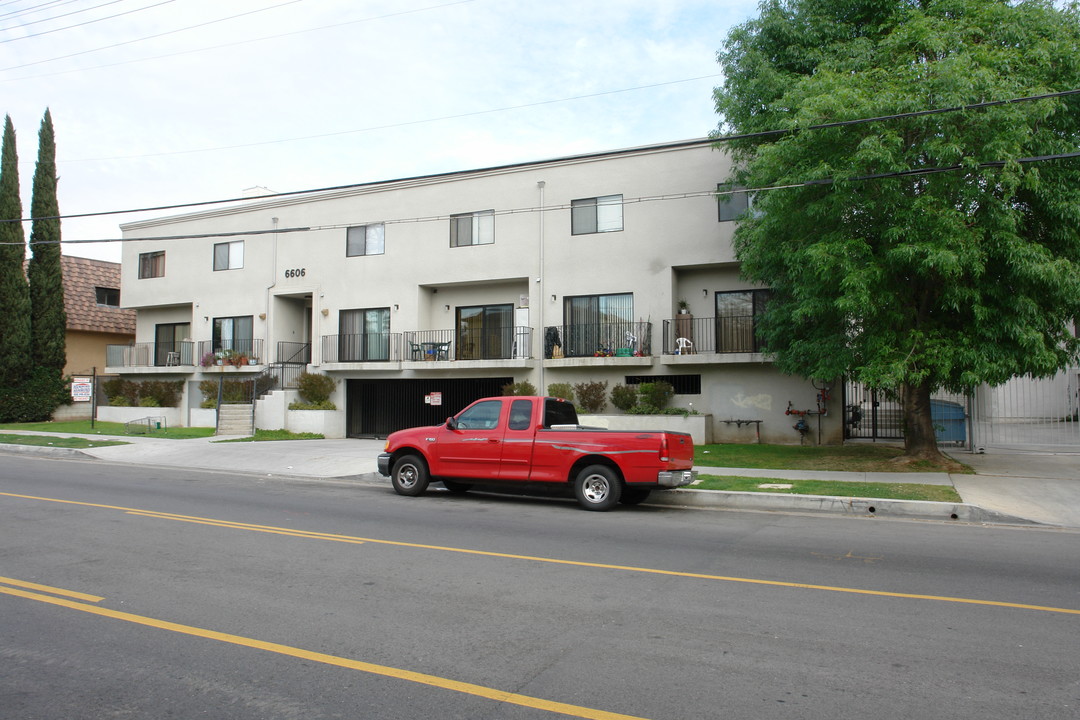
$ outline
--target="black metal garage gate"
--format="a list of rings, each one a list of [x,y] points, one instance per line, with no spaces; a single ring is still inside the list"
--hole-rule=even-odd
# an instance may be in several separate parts
[[[383,437],[396,430],[416,426],[441,424],[449,416],[458,412],[476,399],[501,395],[503,386],[515,382],[512,377],[491,378],[455,378],[380,380],[346,379],[346,434],[350,437]],[[441,405],[431,405],[424,400],[433,393],[441,393]]]

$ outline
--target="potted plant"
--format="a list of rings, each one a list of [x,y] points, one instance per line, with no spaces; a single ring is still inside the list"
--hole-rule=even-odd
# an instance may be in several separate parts
[[[689,306],[688,302],[684,299],[680,299],[677,304],[678,306],[678,313],[684,315],[689,313]]]
[[[202,357],[200,361],[200,365],[205,368],[215,364],[217,357],[215,353],[211,352],[206,352]]]

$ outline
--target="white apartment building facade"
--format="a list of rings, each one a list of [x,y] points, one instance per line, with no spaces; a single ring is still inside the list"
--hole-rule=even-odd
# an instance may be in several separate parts
[[[754,342],[753,323],[769,291],[741,280],[732,245],[735,215],[746,205],[745,195],[719,204],[715,192],[728,175],[730,159],[704,139],[301,193],[270,196],[187,214],[123,225],[122,298],[137,313],[136,344],[111,349],[107,371],[136,379],[186,380],[181,422],[192,425],[201,400],[198,382],[223,376],[247,376],[286,364],[339,380],[333,399],[340,410],[328,435],[379,436],[403,426],[437,423],[475,398],[496,393],[508,382],[529,381],[543,394],[549,384],[606,381],[609,386],[665,379],[677,389],[672,405],[710,416],[706,435],[714,441],[841,442],[843,425],[841,401],[804,380],[779,374]],[[267,400],[255,416],[259,427],[283,427],[284,410]],[[801,418],[810,428],[805,435],[794,428]]]

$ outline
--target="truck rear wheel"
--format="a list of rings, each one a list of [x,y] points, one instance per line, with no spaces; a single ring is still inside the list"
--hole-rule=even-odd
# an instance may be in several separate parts
[[[422,458],[414,455],[405,455],[395,461],[391,474],[391,479],[394,489],[399,495],[408,496],[420,496],[426,489],[429,482],[428,470]]]
[[[585,509],[593,511],[608,511],[618,504],[622,489],[621,480],[614,471],[603,465],[592,465],[581,469],[574,482],[575,495],[580,505]]]

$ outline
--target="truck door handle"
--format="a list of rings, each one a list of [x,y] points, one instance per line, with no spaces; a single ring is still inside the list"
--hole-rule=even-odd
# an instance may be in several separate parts
[[[499,439],[495,438],[489,438],[489,442],[492,443],[498,443],[499,441]]]

